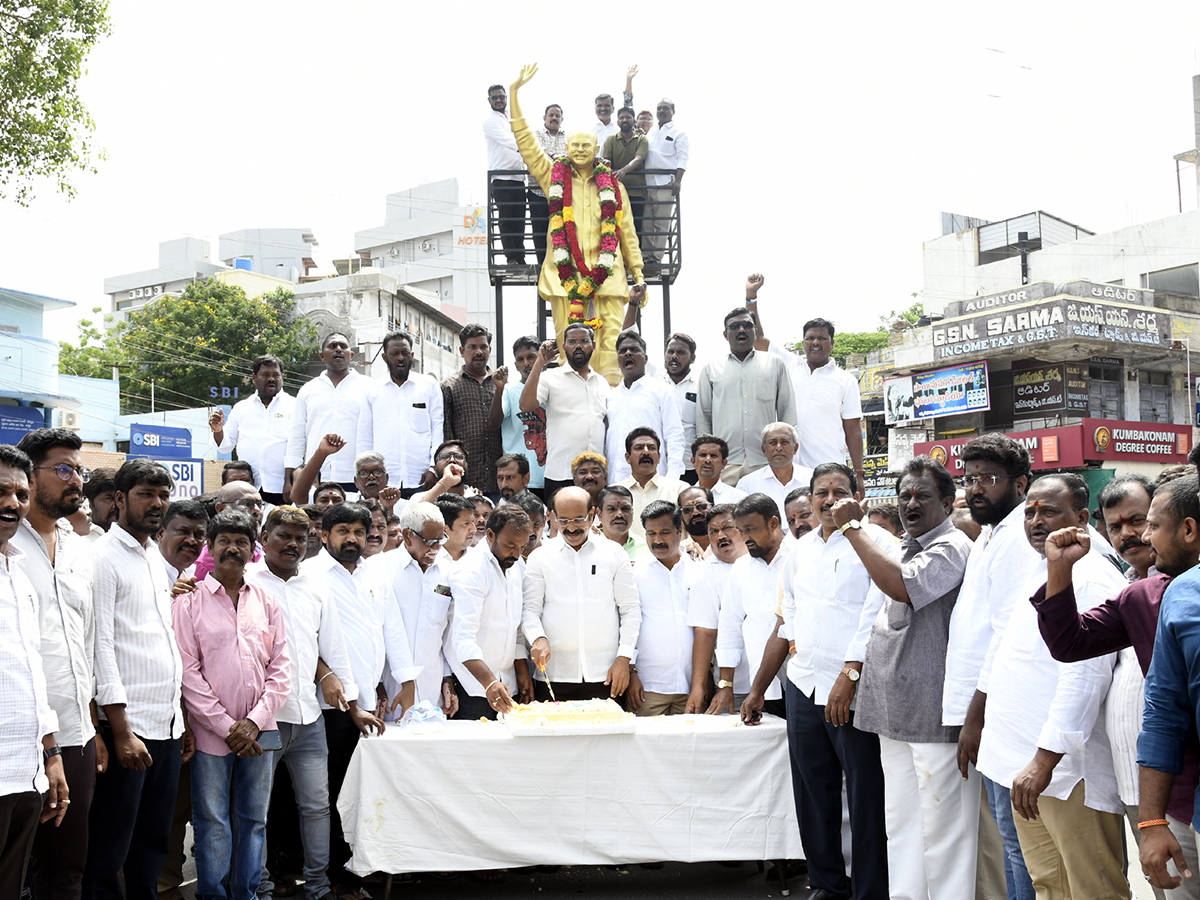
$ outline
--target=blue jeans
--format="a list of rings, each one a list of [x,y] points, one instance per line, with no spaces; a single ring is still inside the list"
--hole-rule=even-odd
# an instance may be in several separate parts
[[[196,900],[254,900],[261,874],[266,818],[269,804],[272,764],[271,753],[240,758],[233,753],[217,756],[197,751],[191,761],[192,785],[192,815],[196,849],[197,881]]]
[[[303,873],[305,893],[308,900],[318,900],[331,891],[331,885],[328,873],[330,846],[329,801],[326,734],[323,720],[319,718],[315,722],[305,725],[278,722],[282,750],[270,754],[272,782],[275,768],[282,760],[286,764],[291,778],[299,813],[301,837],[304,853]],[[260,896],[269,896],[274,888],[266,867],[266,846],[264,841],[262,860],[262,873],[258,891]]]
[[[1035,900],[1035,892],[1024,861],[1013,818],[1013,812],[1010,789],[983,776],[989,804],[1003,841],[1005,856],[1005,871],[1008,900]]]

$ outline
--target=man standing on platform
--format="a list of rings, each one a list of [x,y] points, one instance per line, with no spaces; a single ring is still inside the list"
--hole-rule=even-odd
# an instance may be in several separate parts
[[[256,393],[234,405],[227,423],[222,409],[216,409],[209,418],[209,425],[220,452],[227,453],[236,448],[239,460],[251,464],[254,485],[258,487],[265,501],[275,505],[290,502],[290,480],[285,475],[285,458],[292,416],[297,400],[283,389],[283,363],[273,355],[256,357],[252,364],[252,381]]]
[[[73,815],[59,822],[47,821],[39,826],[33,854],[33,884],[36,898],[79,897],[88,845],[87,823],[98,767],[107,768],[107,751],[96,738],[91,711],[95,625],[92,602],[90,549],[87,540],[57,523],[79,509],[83,499],[82,488],[91,473],[81,465],[79,434],[65,429],[35,429],[24,436],[17,447],[33,462],[32,499],[27,515],[8,544],[24,554],[24,570],[35,589],[39,607],[40,651],[49,704],[58,721],[54,737],[61,751],[62,770],[70,787]]]
[[[495,230],[499,232],[507,263],[511,266],[525,265],[523,233],[525,213],[525,192],[520,175],[505,174],[491,176],[498,217]],[[503,84],[494,84],[488,90],[489,113],[482,124],[487,150],[487,166],[489,171],[521,170],[525,168],[506,113],[507,95]],[[489,222],[489,233],[493,230]]]
[[[558,350],[554,340],[543,343],[520,396],[520,410],[530,413],[544,406],[546,421],[546,442],[545,491],[548,499],[558,488],[572,485],[571,463],[578,455],[586,451],[603,453],[605,435],[604,416],[610,387],[607,381],[589,366],[595,349],[593,329],[582,323],[567,325],[563,334],[564,350],[568,364],[543,374],[544,367],[558,357]]]
[[[522,627],[535,668],[534,691],[536,700],[550,700],[547,680],[559,700],[592,699],[621,696],[628,686],[630,662],[635,656],[641,619],[637,589],[629,559],[617,544],[591,532],[595,511],[588,493],[579,487],[559,489],[552,502],[560,534],[529,555],[523,583]]]
[[[662,436],[664,446],[658,470],[663,477],[678,480],[683,476],[685,451],[682,424],[675,392],[662,380],[646,376],[647,353],[645,340],[635,331],[627,329],[617,339],[617,356],[623,380],[614,387],[608,397],[606,455],[609,465],[609,479],[617,484],[631,474],[631,466],[625,458],[625,437],[637,426],[649,427]]]
[[[854,699],[871,629],[885,598],[871,580],[844,531],[857,526],[866,529],[872,541],[893,555],[899,552],[895,539],[877,527],[856,522],[838,528],[831,512],[836,502],[857,497],[854,473],[841,463],[825,463],[814,469],[812,494],[821,528],[797,542],[783,571],[780,627],[767,646],[750,693],[741,708],[742,719],[753,725],[760,715],[767,687],[787,658],[786,709],[797,813],[811,885],[831,898],[889,899],[887,841],[884,819],[884,784],[877,736],[854,728]],[[852,893],[842,853],[842,773],[846,780],[851,828]],[[788,660],[788,640],[794,641],[796,649]]]
[[[618,132],[603,138],[601,156],[611,162],[615,177],[626,186],[636,230],[640,239],[643,234],[643,217],[645,205],[645,176],[638,171],[643,168],[649,152],[649,145],[646,137],[637,133],[635,129],[635,114],[632,109],[623,108],[617,113]]]
[[[754,347],[756,322],[749,309],[738,308],[727,313],[724,319],[724,334],[730,350],[724,358],[706,363],[698,380],[697,433],[721,435],[727,443],[727,465],[720,478],[733,486],[745,475],[764,466],[767,460],[761,449],[762,428],[775,421],[796,422],[796,408],[793,388],[784,362],[773,354],[757,351]]]
[[[674,121],[675,104],[664,97],[656,106],[658,126],[648,136],[648,155],[644,168],[654,170],[670,170],[673,174],[648,176],[648,182],[651,186],[648,191],[647,264],[657,265],[665,253],[673,249],[677,262],[679,249],[677,242],[673,248],[668,247],[669,233],[673,222],[672,209],[675,198],[679,195],[682,181],[688,162],[690,143],[688,136]]]
[[[515,504],[506,504],[489,517],[485,540],[474,547],[450,570],[449,585],[454,606],[450,638],[457,658],[451,661],[459,702],[458,718],[469,720],[481,718],[495,719],[499,713],[511,711],[515,695],[523,702],[531,701],[533,693],[524,642],[519,639],[522,614],[522,594],[518,563],[531,531],[529,516]]]
[[[383,455],[388,475],[396,478],[403,497],[408,497],[420,487],[425,472],[433,466],[433,449],[444,437],[444,399],[437,381],[426,373],[412,373],[412,337],[404,331],[394,331],[385,336],[382,343],[383,358],[388,370],[388,379],[374,382],[364,398],[358,422],[357,452],[377,451]]]
[[[503,453],[499,428],[488,424],[497,387],[489,367],[492,334],[481,325],[473,323],[464,326],[459,333],[460,345],[459,351],[464,361],[464,367],[441,382],[444,401],[444,441],[456,440],[462,443],[468,456],[465,483],[485,493],[496,492],[493,463]]]
[[[354,354],[347,336],[334,331],[322,341],[320,356],[326,368],[318,377],[306,383],[297,394],[285,458],[286,479],[291,482],[295,470],[312,457],[326,435],[339,435],[344,440],[335,456],[322,464],[319,472],[313,475],[312,482],[335,481],[347,492],[354,491],[354,462],[358,452],[356,444],[360,409],[365,395],[371,386],[371,380],[352,368]]]
[[[688,603],[691,568],[696,565],[686,553],[681,552],[682,518],[679,508],[669,501],[653,501],[642,511],[641,518],[652,559],[635,573],[642,614],[641,628],[639,633],[637,667],[631,675],[628,696],[628,707],[639,716],[676,715],[685,713],[692,681],[693,630],[688,626]]]
[[[784,509],[787,496],[792,490],[809,487],[813,470],[795,463],[797,433],[795,427],[786,422],[774,422],[763,428],[761,447],[769,465],[743,476],[738,482],[737,489],[750,494],[761,492],[771,497],[780,513]]]
[[[547,197],[532,175],[526,175],[526,191],[529,206],[532,238],[537,258],[537,264],[540,269],[545,259],[549,226],[549,210]],[[566,134],[560,129],[563,118],[562,108],[556,104],[550,104],[545,108],[543,120],[545,130],[537,130],[533,133],[542,149],[550,159],[556,160],[566,154]],[[515,141],[509,133],[509,138]]]

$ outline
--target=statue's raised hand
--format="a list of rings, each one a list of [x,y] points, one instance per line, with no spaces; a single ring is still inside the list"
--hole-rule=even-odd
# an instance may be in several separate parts
[[[512,90],[515,91],[520,87],[530,82],[537,71],[537,64],[528,64],[523,67],[517,80],[512,85]]]

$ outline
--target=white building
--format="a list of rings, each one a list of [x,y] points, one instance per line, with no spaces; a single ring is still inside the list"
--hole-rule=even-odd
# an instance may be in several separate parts
[[[355,250],[401,285],[424,292],[440,301],[465,309],[467,321],[477,322],[496,332],[494,300],[489,287],[486,256],[486,214],[483,206],[464,206],[459,203],[457,179],[447,179],[387,195],[384,224],[355,233]]]
[[[388,373],[381,357],[382,340],[390,331],[405,331],[413,337],[414,370],[429,374],[439,381],[460,368],[462,363],[458,350],[458,331],[467,320],[467,312],[426,291],[400,283],[390,271],[367,269],[357,273],[302,284],[295,287],[296,313],[315,323],[320,340],[335,330],[346,334],[355,350],[359,370],[373,377],[384,378]]]
[[[191,282],[202,281],[228,268],[212,261],[209,242],[198,238],[187,237],[159,243],[157,268],[104,278],[104,291],[112,300],[112,318],[105,321],[109,327],[123,320],[130,310],[139,308],[160,295],[181,293]]]
[[[310,228],[276,228],[272,229],[246,229],[219,235],[219,257],[226,266],[237,268],[248,267],[250,271],[295,283],[317,266],[313,258],[313,248],[319,244]]]

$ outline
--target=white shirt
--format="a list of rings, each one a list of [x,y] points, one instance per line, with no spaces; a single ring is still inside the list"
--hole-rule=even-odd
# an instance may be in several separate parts
[[[515,661],[518,657],[518,634],[521,624],[522,600],[519,566],[514,565],[504,572],[485,541],[467,551],[450,572],[449,579],[453,603],[453,613],[450,629],[456,658],[450,661],[452,669],[465,691],[471,696],[485,697],[485,688],[462,663],[468,660],[482,660],[497,678],[514,694],[516,690]],[[519,655],[524,658],[523,645]]]
[[[607,429],[606,452],[610,483],[615,483],[630,476],[631,470],[626,458],[626,437],[635,427],[648,426],[654,429],[660,440],[660,454],[659,473],[667,478],[679,479],[684,471],[684,436],[677,400],[673,389],[660,380],[644,375],[627,388],[623,379],[607,396]]]
[[[482,125],[487,148],[487,170],[525,170],[525,164],[520,154],[507,112],[489,110]],[[521,180],[521,176],[507,175],[494,177],[493,180]]]
[[[727,504],[736,505],[736,503],[748,496],[746,492],[724,482],[719,477],[711,489],[714,499],[714,504]]]
[[[1019,504],[993,529],[985,528],[973,545],[957,600],[951,615],[946,660],[946,673],[943,692],[943,725],[961,727],[976,690],[987,692],[987,671],[1008,623],[1014,602],[1025,602],[1032,593],[1022,594],[1028,574],[1041,564],[1041,558],[1028,542],[1024,529],[1024,503]]]
[[[1046,579],[1046,561],[1039,557],[1039,564],[1024,569],[1025,588],[1019,594],[993,660],[984,727],[981,738],[977,767],[983,775],[1009,788],[1017,774],[1031,762],[1038,748],[1063,754],[1043,795],[1066,801],[1081,779],[1085,784],[1085,806],[1104,812],[1121,812],[1110,746],[1102,724],[1096,727],[1112,677],[1116,653],[1070,664],[1055,662],[1039,632],[1036,611],[1028,599]],[[1073,567],[1072,580],[1079,611],[1090,610],[1127,587],[1121,573],[1098,553],[1090,552]]]
[[[734,693],[748,693],[761,665],[766,646],[775,633],[781,594],[781,581],[787,562],[797,546],[796,542],[783,540],[769,565],[763,560],[746,554],[734,562],[722,600],[716,650],[719,666],[735,668]],[[773,678],[764,697],[768,700],[779,699],[783,694],[782,669]],[[745,679],[739,683],[738,673]]]
[[[92,601],[90,543],[61,524],[56,529],[56,553],[53,565],[41,537],[24,518],[10,543],[24,554],[22,565],[39,599],[40,652],[49,705],[55,716],[54,728],[56,744],[66,747],[82,747],[95,733],[90,712],[90,702],[94,696],[95,681],[93,667],[95,624]]]
[[[181,707],[182,662],[172,627],[170,585],[158,547],[153,542],[146,546],[115,522],[106,534],[92,545],[96,696],[97,706],[124,704],[126,717],[133,732],[142,739],[165,740],[183,735]]]
[[[657,473],[642,486],[631,476],[618,482],[619,485],[627,488],[633,496],[633,516],[630,525],[630,534],[644,541],[645,531],[641,519],[641,512],[652,502],[663,499],[677,505],[679,494],[690,486],[683,481],[667,478]],[[610,484],[613,482],[610,474]]]
[[[325,371],[305,384],[297,394],[285,459],[285,465],[294,469],[311,457],[326,434],[336,433],[346,441],[345,447],[327,459],[320,472],[320,480],[331,480],[343,483],[353,483],[355,470],[354,462],[357,454],[358,421],[364,396],[372,385],[372,381],[351,368],[338,385],[334,385]]]
[[[645,165],[645,169],[667,169],[671,170],[687,168],[690,142],[686,133],[672,120],[653,129],[648,136],[649,149]],[[647,175],[647,183],[654,186],[668,185],[673,178],[673,171],[671,175]]]
[[[23,553],[10,542],[0,557],[0,657],[4,662],[0,669],[0,772],[0,796],[35,791],[44,793],[49,789],[42,757],[42,737],[54,731],[54,714],[48,705],[46,684],[40,658],[37,598],[32,585],[22,569]]]
[[[373,710],[386,665],[397,683],[414,680],[418,673],[412,663],[408,640],[399,611],[387,601],[387,592],[367,565],[361,559],[352,574],[324,548],[317,556],[305,561],[301,567],[301,574],[312,578],[334,602],[344,637],[352,675],[361,709]],[[321,698],[321,709],[331,708]]]
[[[603,682],[618,655],[634,660],[642,621],[638,592],[629,558],[621,546],[599,535],[589,535],[583,546],[576,551],[559,536],[544,543],[529,555],[524,575],[522,626],[527,644],[531,647],[538,638],[546,636],[552,652],[545,673],[552,682],[592,683]],[[539,680],[547,679],[536,669],[532,675]]]
[[[251,464],[255,485],[270,493],[281,493],[284,481],[285,458],[296,398],[280,390],[265,407],[258,392],[234,405],[224,427],[223,438],[219,446],[220,452],[228,452],[236,447],[239,459]]]
[[[1118,793],[1123,804],[1135,806],[1140,803],[1140,774],[1136,759],[1136,747],[1144,709],[1144,677],[1133,647],[1127,647],[1118,653],[1112,682],[1105,700],[1103,726],[1110,742]]]
[[[727,585],[732,564],[722,562],[713,552],[690,569],[691,580],[687,624],[694,629],[699,628],[717,631],[723,595]],[[735,668],[734,678],[735,684],[749,684],[746,661],[744,657]],[[719,678],[719,672],[714,672],[714,677]]]
[[[592,368],[585,379],[568,366],[541,372],[536,397],[546,410],[547,451],[545,477],[557,481],[572,480],[571,463],[580,453],[587,451],[605,453],[605,427],[604,418],[610,386],[607,381]]]
[[[684,454],[684,462],[685,470],[692,470],[691,449],[696,433],[697,380],[694,370],[690,370],[677,384],[664,372],[660,374],[661,379],[674,390],[677,407],[679,411],[683,430]]]
[[[306,725],[320,719],[322,687],[316,676],[318,658],[324,661],[342,683],[346,701],[359,700],[359,690],[352,671],[335,601],[326,591],[323,579],[305,574],[298,574],[285,581],[272,573],[264,561],[247,565],[245,572],[246,583],[259,588],[276,599],[284,621],[291,675],[289,695],[276,715],[276,722]],[[368,711],[374,710],[374,693],[365,705]]]
[[[386,563],[390,570],[382,577],[389,589],[389,601],[395,604],[403,620],[414,665],[421,666],[421,671],[416,680],[416,703],[426,700],[435,706],[441,706],[441,686],[444,676],[450,672],[443,651],[443,642],[450,615],[450,597],[447,572],[435,561],[424,571],[403,545],[376,558]],[[401,687],[385,672],[385,684],[392,696]]]
[[[771,341],[769,350],[784,360],[792,380],[796,403],[799,440],[796,456],[798,462],[811,468],[826,462],[845,463],[847,447],[842,420],[862,418],[859,384],[853,375],[840,368],[832,357],[824,366],[812,371],[803,354],[792,352]]]
[[[433,450],[443,439],[443,395],[439,383],[429,375],[411,371],[403,385],[398,385],[390,378],[373,382],[363,398],[358,421],[356,453],[374,450],[384,455],[391,483],[399,487],[414,487],[419,484],[423,473],[433,465]]]
[[[806,488],[810,486],[813,470],[804,466],[793,464],[792,478],[786,484],[782,483],[769,465],[743,476],[738,482],[737,489],[747,495],[758,492],[765,493],[774,500],[778,509],[781,526],[788,531],[785,509],[785,499],[790,492],[797,488]]]
[[[642,612],[642,619],[638,642],[637,664],[639,677],[646,691],[667,694],[687,694],[691,691],[693,631],[688,622],[690,570],[695,564],[685,551],[670,570],[654,556],[637,568],[636,577]]]
[[[794,641],[796,649],[787,663],[787,677],[818,706],[825,706],[834,683],[847,662],[864,660],[866,647],[875,620],[884,603],[885,596],[870,578],[857,553],[840,531],[834,531],[826,542],[819,526],[795,542],[781,577],[783,627],[779,635]],[[862,530],[891,557],[899,559],[899,545],[891,534],[874,525],[862,524]]]
[[[615,120],[615,113],[607,126],[598,119],[593,126],[593,130],[598,140],[599,147],[602,148],[606,139],[619,131],[619,127]]]

